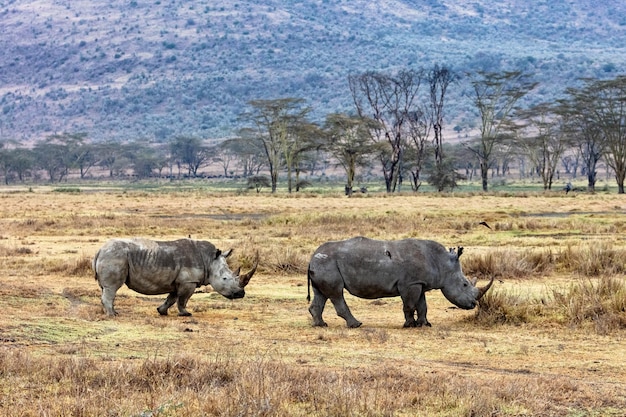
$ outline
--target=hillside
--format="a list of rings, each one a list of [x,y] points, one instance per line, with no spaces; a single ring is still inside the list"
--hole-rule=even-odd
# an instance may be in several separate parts
[[[31,141],[62,132],[86,132],[94,140],[117,139],[165,140],[179,134],[218,138],[236,135],[238,117],[250,100],[289,97],[304,98],[314,108],[314,117],[320,119],[331,112],[352,110],[347,75],[372,70],[431,67],[434,63],[446,64],[460,73],[477,70],[520,69],[534,73],[540,85],[527,100],[539,102],[555,97],[581,77],[611,77],[623,71],[626,60],[626,4],[619,0],[607,0],[601,4],[587,0],[522,1],[398,0],[379,2],[356,0],[291,1],[283,0],[232,1],[220,0],[209,2],[173,0],[111,0],[106,3],[78,0],[22,1],[0,1],[0,49],[0,140]],[[473,109],[465,94],[467,87],[463,82],[451,88],[447,120],[467,129],[476,121]]]

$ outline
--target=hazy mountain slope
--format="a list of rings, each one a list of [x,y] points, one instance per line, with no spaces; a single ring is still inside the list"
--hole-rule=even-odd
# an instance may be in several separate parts
[[[535,73],[542,84],[530,101],[548,100],[581,76],[604,77],[623,71],[626,60],[626,5],[620,0],[608,0],[601,4],[582,0],[558,1],[437,1],[415,0],[374,2],[363,0],[283,1],[274,0],[238,1],[215,0],[211,2],[143,0],[97,2],[84,0],[34,1],[0,1],[0,108],[0,139],[36,140],[52,133],[86,131],[93,139],[164,139],[181,133],[222,138],[236,133],[237,117],[250,99],[287,97],[304,97],[320,118],[330,112],[352,109],[346,75],[371,70],[429,67],[437,61],[462,72],[480,69],[520,68]],[[463,97],[464,84],[452,88],[448,118],[463,126],[472,124],[472,108]]]

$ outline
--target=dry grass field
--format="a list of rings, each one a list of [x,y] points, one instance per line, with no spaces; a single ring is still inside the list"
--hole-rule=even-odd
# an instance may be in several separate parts
[[[626,200],[617,194],[447,194],[361,195],[349,198],[333,193],[293,195],[248,194],[202,191],[55,190],[44,187],[27,190],[5,188],[0,193],[0,416],[576,416],[624,416],[626,406]],[[364,323],[360,329],[348,329],[328,303],[324,316],[330,327],[313,329],[307,307],[306,267],[310,256],[320,243],[357,235],[388,239],[412,237],[434,239],[449,247],[465,246],[462,263],[466,276],[497,277],[494,286],[475,311],[454,308],[437,290],[427,294],[431,328],[405,329],[400,298],[366,300],[345,297],[355,316]],[[163,240],[187,237],[211,241],[222,249],[234,248],[231,267],[249,269],[258,250],[262,262],[243,299],[229,301],[205,286],[187,304],[193,317],[159,316],[156,309],[165,296],[145,296],[122,288],[115,302],[119,315],[110,319],[102,313],[99,288],[89,264],[96,251],[108,238],[138,236]],[[492,229],[477,224],[485,220]]]

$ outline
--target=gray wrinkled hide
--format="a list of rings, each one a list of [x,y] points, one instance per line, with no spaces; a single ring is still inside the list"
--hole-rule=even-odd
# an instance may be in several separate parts
[[[168,310],[174,303],[178,303],[179,315],[185,316],[192,315],[186,309],[187,302],[198,286],[210,284],[216,291],[228,298],[242,298],[246,293],[240,285],[239,277],[228,268],[226,257],[231,253],[222,254],[211,242],[186,239],[171,241],[155,241],[138,238],[131,239],[113,239],[104,244],[93,259],[93,268],[97,280],[102,290],[102,304],[108,315],[115,315],[114,302],[116,292],[124,284],[136,292],[148,295],[169,294],[166,300],[157,310],[162,315],[166,315]]]
[[[346,320],[348,327],[358,327],[362,324],[351,314],[343,295],[344,288],[354,296],[369,299],[400,296],[402,300],[406,327],[431,326],[426,317],[427,311],[425,292],[435,289],[441,289],[444,295],[450,302],[463,309],[473,309],[481,292],[463,275],[457,253],[453,250],[448,250],[437,242],[429,240],[408,239],[393,241],[374,240],[363,237],[356,237],[348,240],[323,243],[315,252],[310,262],[308,272],[308,282],[313,288],[314,298],[309,308],[315,326],[327,326],[321,317],[327,298],[331,300],[339,316]]]

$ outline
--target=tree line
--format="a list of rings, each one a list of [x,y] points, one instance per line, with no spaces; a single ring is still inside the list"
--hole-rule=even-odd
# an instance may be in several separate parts
[[[321,124],[310,120],[311,108],[304,99],[292,97],[250,101],[247,109],[241,113],[236,137],[213,144],[194,136],[174,136],[166,142],[155,143],[139,140],[128,142],[90,142],[86,133],[67,133],[51,135],[27,148],[15,141],[5,140],[0,148],[0,169],[6,184],[31,180],[64,181],[71,173],[86,179],[95,166],[106,171],[111,178],[132,175],[139,178],[166,176],[171,178],[198,177],[208,165],[219,166],[225,178],[236,172],[258,190],[266,186],[276,193],[280,175],[284,175],[288,193],[297,192],[308,183],[301,174],[320,172],[332,165],[343,168],[347,195],[355,190],[358,172],[378,170],[388,193],[400,191],[407,187],[417,192],[425,181],[440,191],[456,187],[459,180],[479,176],[484,191],[489,190],[490,174],[506,174],[516,161],[521,176],[535,175],[541,179],[544,189],[551,189],[562,167],[572,175],[585,173],[588,191],[595,191],[599,164],[604,163],[616,180],[619,193],[623,193],[626,174],[626,75],[604,80],[582,79],[579,87],[566,88],[561,99],[522,107],[521,100],[537,87],[531,75],[518,71],[464,73],[470,87],[467,94],[475,106],[479,121],[479,134],[451,146],[444,136],[446,121],[446,92],[463,78],[448,67],[436,64],[430,69],[383,72],[370,71],[349,76],[348,81],[354,107],[353,113],[329,113]]]

